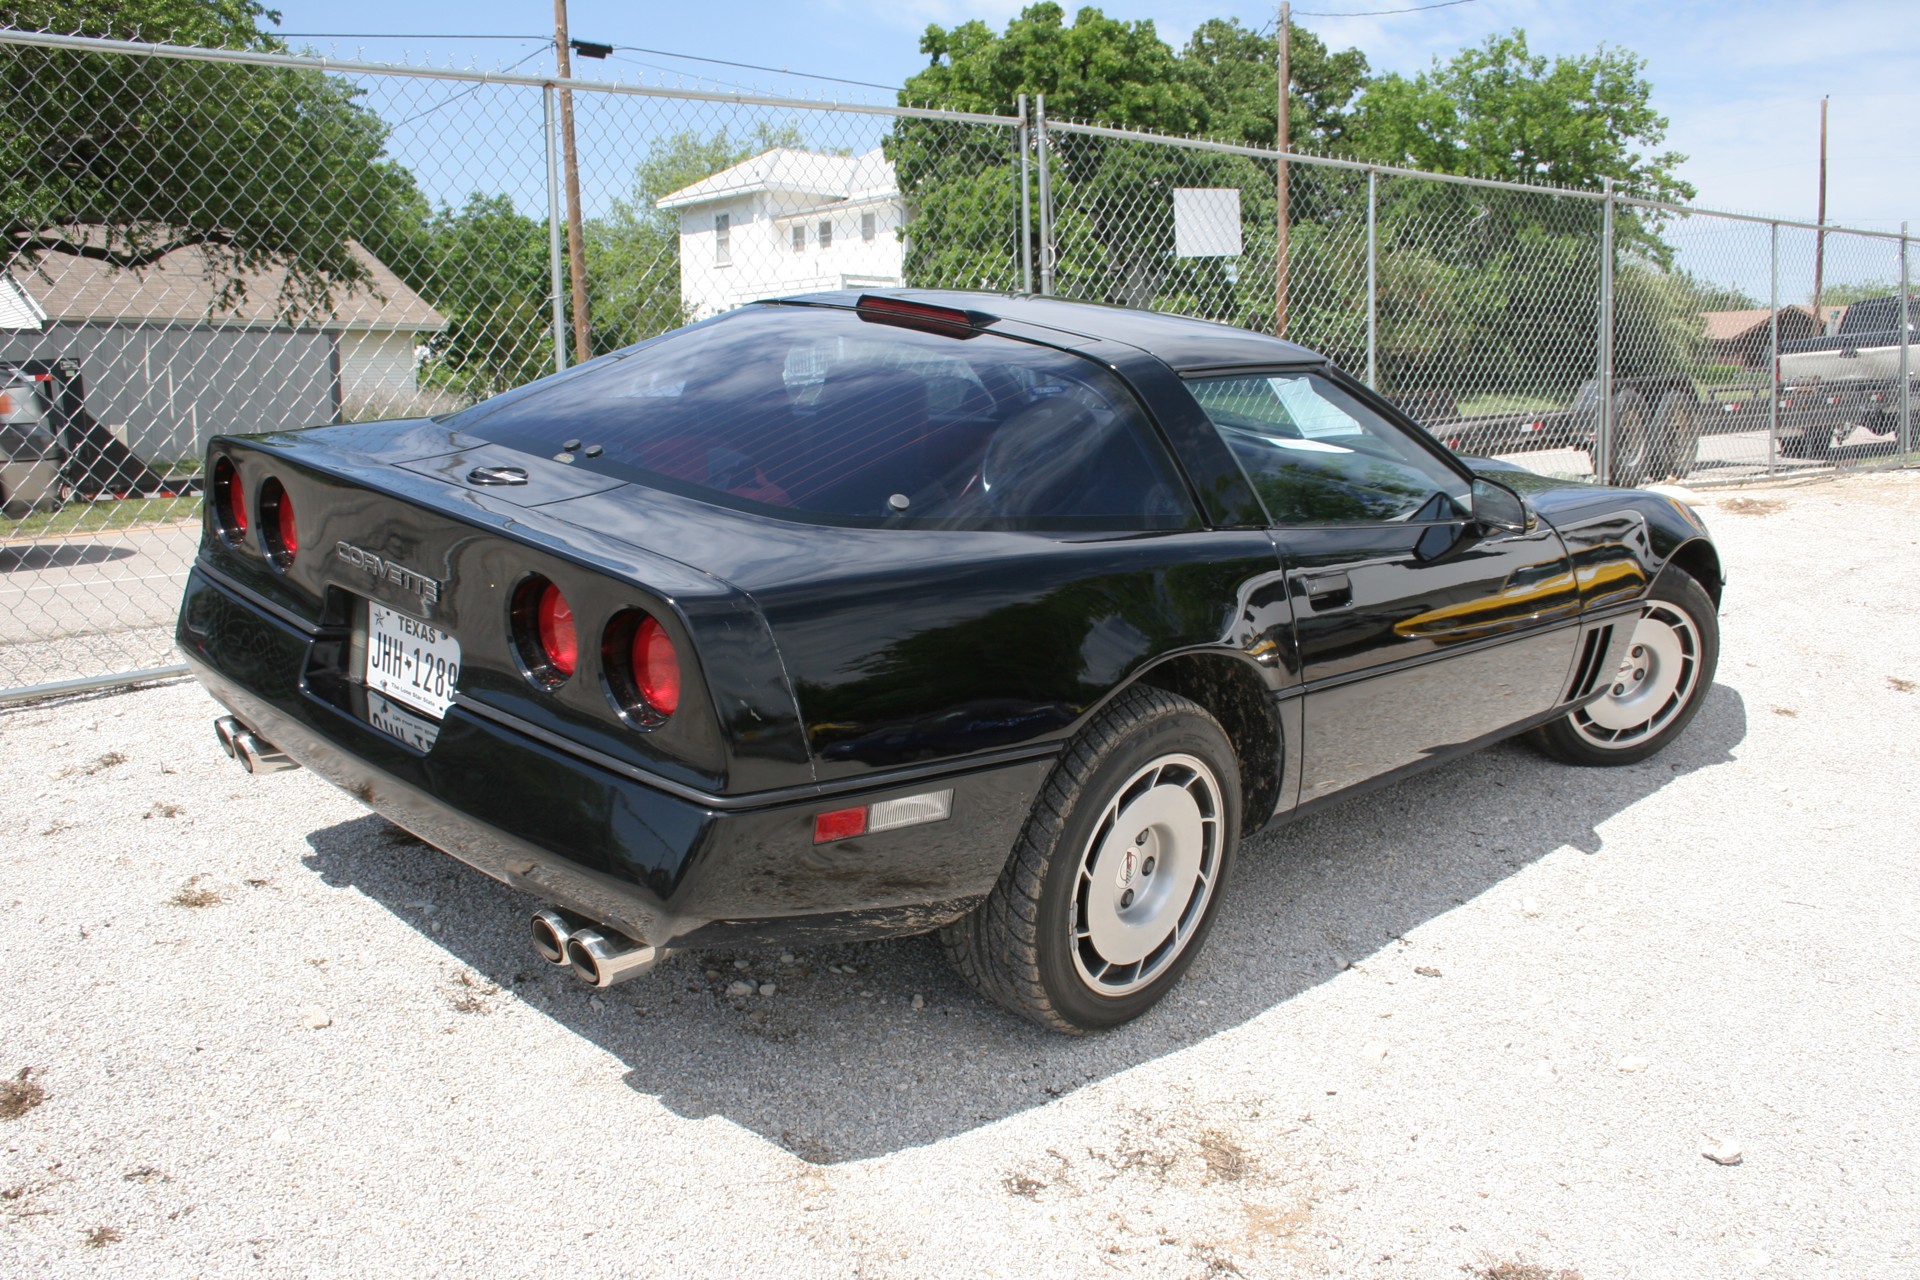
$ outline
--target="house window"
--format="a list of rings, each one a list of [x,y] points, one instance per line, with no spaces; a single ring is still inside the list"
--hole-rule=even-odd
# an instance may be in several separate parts
[[[714,217],[715,247],[715,265],[720,266],[728,266],[731,262],[730,231],[730,213],[719,213]]]
[[[818,223],[817,234],[818,244],[822,250],[831,247],[833,235],[833,223],[829,220],[823,220]]]
[[[804,224],[797,223],[792,226],[791,233],[791,240],[792,248],[795,253],[800,253],[804,251],[806,244],[806,229]]]
[[[870,211],[862,214],[861,223],[861,233],[863,241],[872,242],[876,235],[876,214]]]

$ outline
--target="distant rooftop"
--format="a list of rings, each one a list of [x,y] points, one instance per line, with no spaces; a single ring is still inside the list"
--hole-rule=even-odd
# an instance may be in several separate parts
[[[224,275],[209,272],[207,254],[197,245],[174,250],[147,268],[117,268],[97,260],[54,252],[42,253],[36,261],[17,260],[10,269],[10,283],[26,295],[47,320],[73,322],[149,322],[260,328],[284,326],[279,314],[280,292],[287,274],[284,268],[244,273],[245,300],[233,308],[215,309]],[[434,333],[446,329],[447,320],[362,246],[349,240],[350,251],[367,269],[369,278],[350,292],[337,288],[330,317],[303,320],[301,326],[339,330],[391,330]],[[5,322],[7,290],[0,290],[0,328],[12,327]]]
[[[893,193],[898,190],[894,169],[878,147],[859,156],[845,156],[776,147],[658,199],[655,206],[667,211],[764,191],[840,200]]]

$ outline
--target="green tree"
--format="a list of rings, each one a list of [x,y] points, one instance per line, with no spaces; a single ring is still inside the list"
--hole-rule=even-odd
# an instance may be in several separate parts
[[[1652,107],[1644,60],[1623,49],[1602,47],[1591,55],[1548,57],[1530,52],[1524,30],[1494,36],[1411,78],[1389,73],[1368,84],[1350,139],[1364,157],[1431,172],[1589,188],[1610,177],[1622,192],[1663,200],[1690,200],[1695,190],[1674,173],[1686,157],[1674,152],[1652,152],[1664,141],[1668,120]]]
[[[1229,19],[1204,22],[1180,54],[1160,39],[1151,21],[1123,22],[1083,7],[1069,24],[1060,5],[1042,2],[1026,9],[999,34],[978,20],[949,30],[931,25],[921,40],[931,65],[908,81],[901,100],[974,111],[1012,114],[1020,94],[1045,95],[1048,116],[1270,146],[1276,134],[1275,42]],[[1271,185],[1257,161],[1055,132],[1051,137],[1058,291],[1136,306],[1178,307],[1242,322],[1231,263],[1177,258],[1173,255],[1172,192],[1175,187],[1234,186],[1243,189],[1243,219],[1255,239],[1274,210]],[[984,144],[980,130],[941,122],[901,120],[886,145],[909,206],[907,277],[914,284],[976,288],[1017,288],[1020,230],[1015,159],[1003,139]],[[1366,60],[1354,49],[1332,55],[1316,37],[1295,27],[1295,81],[1290,132],[1296,146],[1332,147],[1344,136],[1345,112],[1364,79]]]
[[[329,311],[335,288],[355,286],[367,277],[348,240],[385,220],[389,206],[412,189],[411,177],[381,158],[387,129],[376,115],[357,105],[352,84],[317,72],[6,46],[0,60],[0,219],[10,257],[73,254],[136,270],[183,246],[200,246],[228,304],[241,299],[246,272],[285,267],[280,306],[290,318]],[[51,0],[0,7],[0,21],[10,26],[115,38],[163,39],[213,47],[276,50],[284,46],[260,25],[278,15],[246,0]]]
[[[460,208],[443,207],[423,226],[421,239],[411,247],[403,279],[436,307],[448,321],[447,329],[433,338],[427,380],[477,399],[513,388],[551,371],[553,354],[547,224],[517,212],[508,196],[473,193]]]

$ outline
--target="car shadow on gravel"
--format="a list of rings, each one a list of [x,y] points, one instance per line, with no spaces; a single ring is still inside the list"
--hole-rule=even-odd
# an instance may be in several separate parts
[[[1686,736],[1649,762],[1616,770],[1568,770],[1515,743],[1503,744],[1261,835],[1246,845],[1208,947],[1181,988],[1141,1020],[1108,1034],[1076,1039],[1042,1031],[978,999],[950,973],[927,937],[778,953],[705,950],[672,956],[647,978],[598,994],[536,957],[524,921],[535,903],[372,816],[311,832],[308,864],[330,885],[357,889],[434,938],[454,959],[620,1060],[630,1088],[686,1118],[722,1117],[816,1164],[884,1155],[985,1126],[1247,1023],[1338,975],[1346,964],[1392,963],[1396,940],[1563,847],[1604,854],[1599,826],[1678,776],[1729,762],[1747,732],[1746,706],[1735,689],[1714,685]],[[751,983],[752,995],[729,996],[735,982]]]

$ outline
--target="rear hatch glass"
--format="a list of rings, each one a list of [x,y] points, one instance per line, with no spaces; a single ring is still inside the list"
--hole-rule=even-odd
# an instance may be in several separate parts
[[[949,334],[867,322],[852,310],[760,304],[673,334],[463,411],[452,424],[483,439],[540,455],[566,454],[574,464],[722,504],[799,520],[860,525],[1032,529],[1182,529],[1196,526],[1198,517],[1176,470],[1139,405],[1115,375],[1083,357],[989,333]]]

